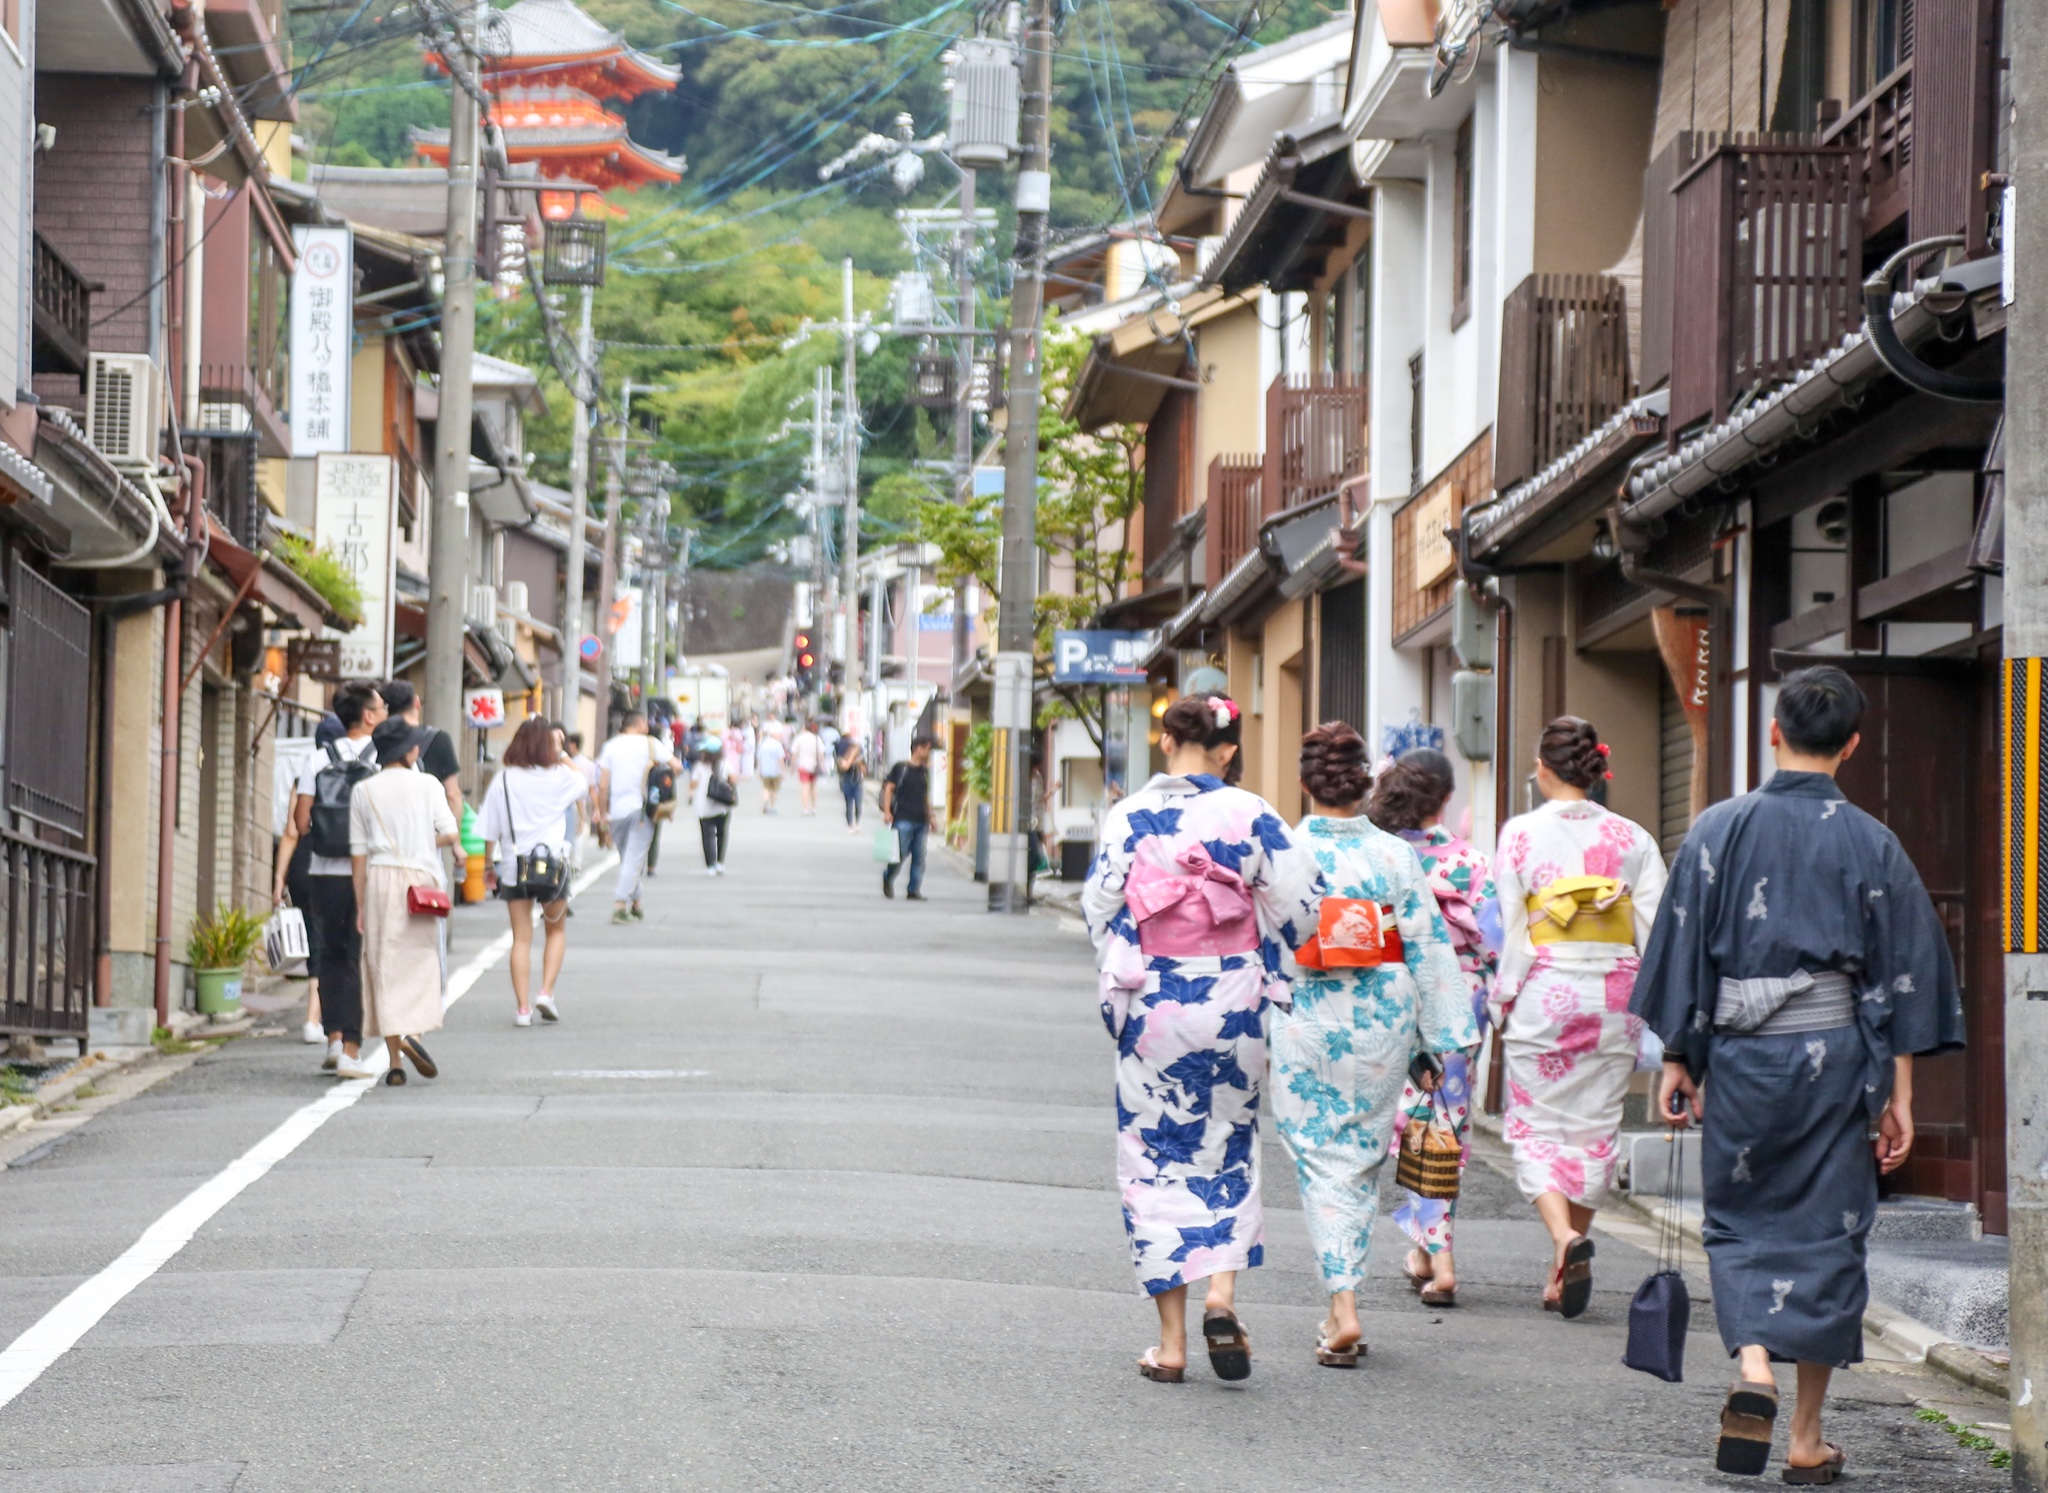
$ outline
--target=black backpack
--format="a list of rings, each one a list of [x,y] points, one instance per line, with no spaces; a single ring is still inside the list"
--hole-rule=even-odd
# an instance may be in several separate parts
[[[328,763],[315,774],[307,840],[314,855],[346,860],[350,854],[350,799],[355,785],[373,776],[378,771],[373,750],[367,749],[355,759],[344,759],[331,742],[326,748]]]
[[[656,760],[650,765],[645,788],[645,809],[650,818],[662,807],[673,803],[677,796],[677,777],[674,763],[663,760]]]

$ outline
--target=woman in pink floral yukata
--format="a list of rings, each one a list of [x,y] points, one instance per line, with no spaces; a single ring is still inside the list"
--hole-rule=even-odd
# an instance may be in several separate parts
[[[1541,735],[1535,777],[1546,803],[1502,828],[1494,867],[1503,923],[1503,950],[1492,1014],[1502,1021],[1507,1103],[1502,1133],[1514,1152],[1518,1184],[1550,1231],[1556,1251],[1543,1306],[1570,1319],[1584,1312],[1591,1296],[1591,1223],[1615,1176],[1623,1101],[1636,1063],[1642,1023],[1627,1012],[1643,947],[1647,942],[1667,875],[1657,843],[1647,830],[1591,801],[1588,791],[1608,776],[1607,750],[1588,721],[1566,715],[1550,722]]]
[[[1440,752],[1427,747],[1411,750],[1377,776],[1367,811],[1374,823],[1406,841],[1415,850],[1442,915],[1471,996],[1475,1023],[1483,1039],[1486,1023],[1485,1002],[1498,969],[1501,926],[1496,890],[1486,856],[1441,821],[1456,784],[1451,762]],[[1413,1242],[1404,1262],[1404,1272],[1427,1307],[1456,1306],[1456,1279],[1452,1248],[1456,1200],[1431,1199],[1410,1191],[1394,1218]],[[1474,1058],[1462,1052],[1444,1056],[1444,1075],[1434,1096],[1410,1079],[1399,1100],[1400,1125],[1437,1111],[1445,1114],[1464,1150],[1461,1166],[1468,1161]]]

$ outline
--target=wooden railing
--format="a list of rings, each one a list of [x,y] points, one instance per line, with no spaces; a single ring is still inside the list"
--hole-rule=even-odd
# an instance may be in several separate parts
[[[1538,473],[1605,422],[1631,397],[1625,289],[1619,280],[1605,275],[1540,274],[1527,277],[1504,301],[1493,482],[1501,491]]]
[[[1206,569],[1207,586],[1212,592],[1229,572],[1255,545],[1263,515],[1261,504],[1262,462],[1257,455],[1220,455],[1212,459],[1207,476]]]
[[[39,372],[86,374],[91,342],[91,295],[96,287],[39,233],[33,235],[32,311],[35,340],[33,368]]]
[[[1678,179],[1669,298],[1671,320],[1671,439],[1701,419],[1723,420],[1734,405],[1771,389],[1860,325],[1862,155],[1849,148],[1739,140],[1714,146]],[[1646,295],[1646,316],[1656,308]]]
[[[1863,232],[1866,239],[1882,232],[1907,213],[1910,204],[1914,109],[1913,64],[1910,57],[1839,118],[1826,125],[1819,139],[1822,146],[1852,148],[1860,157],[1864,203]]]
[[[1369,386],[1363,375],[1282,375],[1268,387],[1263,495],[1267,517],[1331,494],[1343,481],[1366,472]]]
[[[0,1032],[49,1037],[85,1037],[91,1001],[93,905],[96,862],[92,856],[60,848],[11,831],[0,831],[0,955],[5,984],[0,986]]]

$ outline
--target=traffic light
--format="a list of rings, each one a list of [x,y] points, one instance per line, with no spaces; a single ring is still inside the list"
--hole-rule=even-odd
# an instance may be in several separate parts
[[[798,631],[793,638],[794,678],[799,694],[810,694],[815,691],[818,660],[812,640],[806,631]]]

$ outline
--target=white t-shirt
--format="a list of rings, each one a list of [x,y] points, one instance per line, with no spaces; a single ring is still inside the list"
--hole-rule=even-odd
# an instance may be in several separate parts
[[[773,735],[764,735],[758,747],[757,769],[762,778],[775,778],[782,774],[785,758],[785,749],[781,741]]]
[[[700,761],[691,768],[690,780],[692,813],[699,818],[713,817],[730,813],[731,806],[710,801],[708,797],[708,786],[713,777],[713,770],[709,764]]]
[[[607,816],[616,819],[641,811],[644,807],[646,780],[653,761],[670,759],[673,755],[665,742],[649,734],[622,734],[607,741],[597,759],[598,767],[611,775]]]
[[[560,763],[547,768],[509,767],[502,770],[485,793],[480,834],[493,847],[501,865],[546,844],[566,856],[572,844],[565,827],[576,803],[587,795],[588,787],[582,774],[572,764]]]
[[[417,771],[380,771],[354,788],[350,803],[351,853],[367,856],[369,865],[401,867],[430,875],[437,887],[443,884],[443,860],[436,838],[457,833],[458,826],[449,808],[444,784]]]
[[[798,771],[815,775],[820,769],[824,754],[823,742],[817,733],[806,730],[796,735],[791,745],[791,760]]]
[[[295,792],[311,799],[315,793],[315,780],[321,770],[331,765],[331,760],[325,748],[314,751],[302,769]],[[360,738],[340,737],[332,743],[335,753],[345,761],[363,757],[374,764],[375,760],[369,735]],[[311,854],[308,863],[308,875],[352,875],[352,865],[348,858]],[[445,789],[441,803],[446,808]]]

